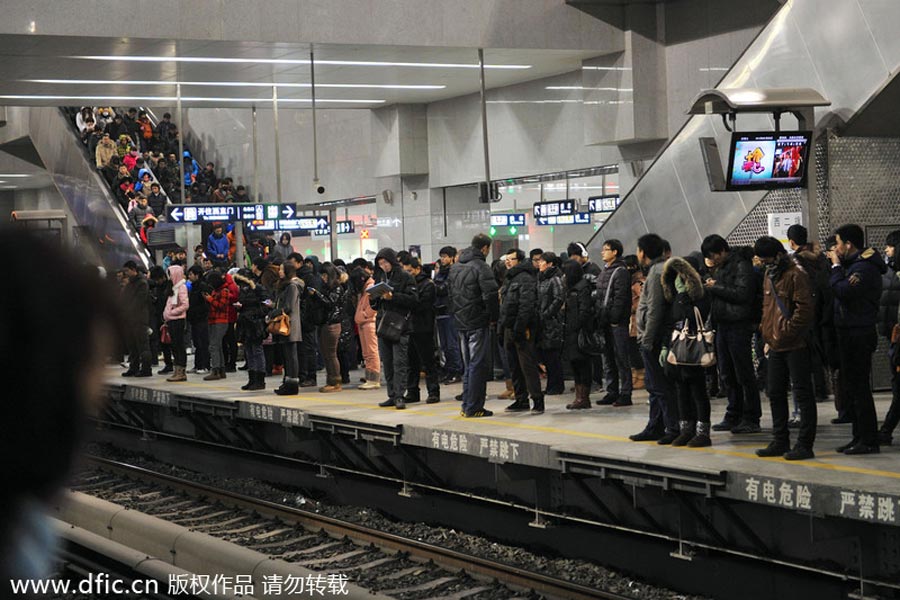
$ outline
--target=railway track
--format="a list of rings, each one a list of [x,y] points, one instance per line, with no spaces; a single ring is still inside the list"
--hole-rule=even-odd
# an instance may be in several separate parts
[[[455,599],[508,598],[535,596],[581,600],[596,599],[620,600],[631,597],[604,590],[597,589],[427,543],[402,537],[298,508],[290,507],[117,461],[89,455],[86,469],[72,485],[73,489],[171,522],[319,572],[347,574],[355,584],[387,596],[410,600],[429,598]]]

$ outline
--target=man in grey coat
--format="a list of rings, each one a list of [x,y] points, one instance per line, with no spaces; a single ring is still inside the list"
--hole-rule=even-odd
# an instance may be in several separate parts
[[[650,233],[639,238],[637,245],[637,257],[642,266],[650,268],[636,310],[637,340],[645,368],[645,387],[650,396],[650,413],[648,422],[644,430],[629,437],[634,441],[647,441],[656,440],[659,445],[669,444],[679,435],[679,428],[675,392],[673,386],[665,374],[664,367],[667,350],[663,350],[664,342],[666,314],[668,309],[661,280],[665,259],[664,253],[665,245],[660,236]]]

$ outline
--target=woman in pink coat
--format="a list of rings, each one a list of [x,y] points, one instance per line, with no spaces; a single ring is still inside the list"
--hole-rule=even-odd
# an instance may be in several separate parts
[[[186,316],[189,304],[187,287],[185,281],[184,270],[181,265],[171,265],[168,269],[169,283],[166,287],[167,299],[163,315],[171,340],[171,345],[174,358],[174,374],[166,380],[170,382],[186,381],[186,349],[185,342]]]
[[[380,389],[380,362],[375,324],[377,311],[371,307],[368,294],[363,292],[374,284],[374,280],[362,267],[355,267],[350,274],[350,281],[352,293],[358,297],[354,320],[358,327],[360,343],[365,364],[365,382],[358,387],[359,390]]]

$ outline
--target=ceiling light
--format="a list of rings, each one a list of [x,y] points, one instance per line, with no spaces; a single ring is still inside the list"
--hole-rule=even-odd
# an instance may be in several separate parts
[[[255,87],[270,88],[274,86],[281,88],[312,88],[312,83],[276,83],[254,82],[215,82],[193,81],[180,82],[170,81],[122,80],[78,80],[56,79],[33,79],[23,81],[32,83],[55,84],[101,85],[174,86],[180,84],[184,86],[231,87]],[[413,85],[389,84],[353,84],[331,83],[317,83],[316,88],[367,89],[417,89],[430,90],[445,89],[447,85],[435,85],[417,84]]]
[[[182,57],[160,56],[120,56],[89,55],[85,56],[74,56],[70,58],[105,61],[158,62],[215,63],[244,64],[274,64],[307,65],[311,62],[307,59],[261,59],[218,57]],[[462,68],[477,69],[481,66],[477,63],[435,63],[413,62],[361,61],[339,60],[316,60],[314,64],[342,66],[396,67],[439,68]],[[484,69],[510,69],[515,70],[530,69],[532,65],[508,64],[485,64]]]
[[[600,87],[571,86],[546,86],[545,90],[580,90],[603,91],[628,92],[633,92],[633,88]]]
[[[614,67],[592,66],[582,66],[583,71],[584,70],[611,71],[630,71],[633,69],[626,67]]]
[[[24,178],[31,177],[31,175],[29,174],[0,174],[0,177],[8,179],[9,178]]]
[[[67,100],[90,101],[152,101],[175,102],[179,99],[175,96],[77,96],[35,95],[0,95],[0,99],[19,100]],[[266,103],[270,100],[266,98],[237,98],[215,97],[181,97],[182,102],[221,102]],[[316,103],[359,104],[379,104],[387,102],[381,99],[316,99]],[[278,104],[291,103],[311,103],[312,99],[304,98],[287,98],[278,100]]]

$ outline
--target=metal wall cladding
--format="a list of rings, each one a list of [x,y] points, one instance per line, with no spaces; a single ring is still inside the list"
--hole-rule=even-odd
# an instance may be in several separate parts
[[[842,137],[831,132],[816,143],[817,176],[815,190],[820,222],[818,239],[821,243],[839,226],[846,223],[857,223],[865,229],[868,245],[883,251],[885,237],[890,232],[900,228],[900,139],[889,138]],[[800,193],[796,190],[781,190],[768,193],[763,199],[727,237],[731,245],[752,245],[757,238],[768,233],[767,214],[781,212],[796,212],[800,210]],[[889,389],[891,376],[886,358],[888,342],[882,338],[873,360],[873,386],[877,389]]]

